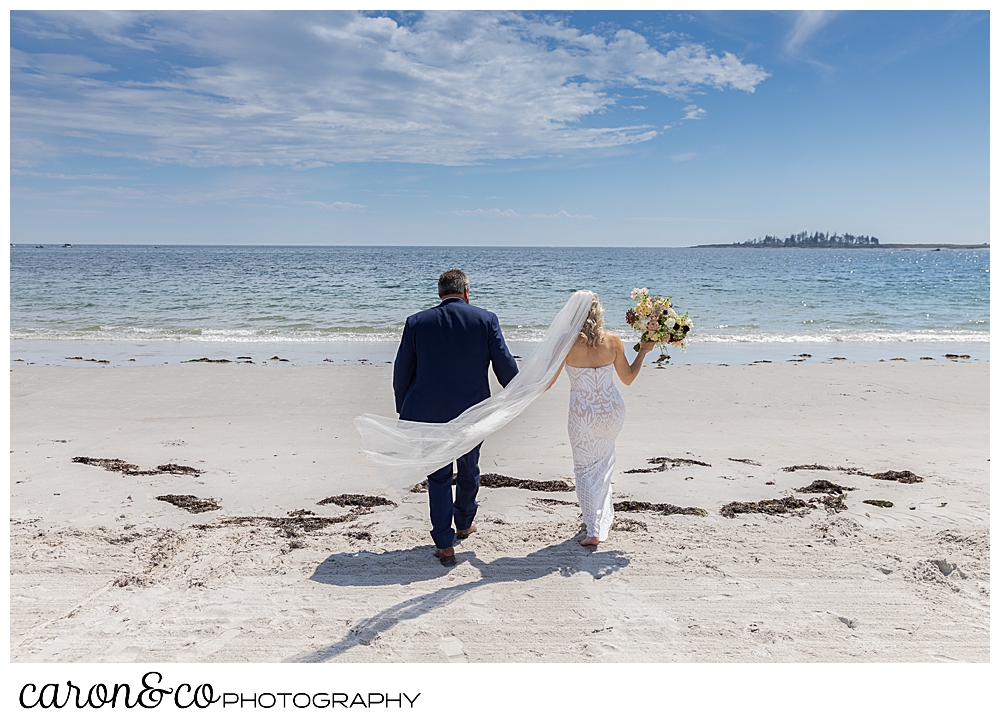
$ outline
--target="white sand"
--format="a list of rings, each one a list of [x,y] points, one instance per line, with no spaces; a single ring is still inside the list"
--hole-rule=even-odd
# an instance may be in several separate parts
[[[623,526],[595,553],[576,545],[580,519],[575,505],[542,505],[535,498],[574,500],[574,494],[481,489],[478,533],[458,547],[459,565],[446,570],[432,557],[425,495],[391,492],[360,453],[352,419],[361,412],[392,413],[389,366],[272,368],[196,365],[128,369],[18,368],[11,371],[11,660],[17,662],[284,661],[984,661],[989,659],[989,364],[984,362],[905,362],[646,368],[632,387],[622,389],[629,415],[619,444],[614,498],[701,507],[706,517],[619,512]],[[524,479],[568,479],[573,471],[565,427],[566,378],[484,446],[481,469]],[[400,505],[291,537],[268,525],[212,526],[228,516],[279,516],[303,508],[328,517],[347,512],[317,501],[341,493],[382,494]],[[800,516],[719,515],[724,503],[785,497],[818,478],[857,488],[846,495],[847,511],[810,510]],[[73,456],[120,458],[146,469],[167,463],[194,466],[205,474],[133,477],[71,462]],[[781,467],[812,463],[870,471],[911,470],[925,479],[913,485],[832,471],[781,472]],[[154,498],[168,493],[218,499],[223,509],[194,515]],[[657,455],[706,461],[653,474],[622,474]],[[869,498],[893,501],[891,510],[861,503]]]

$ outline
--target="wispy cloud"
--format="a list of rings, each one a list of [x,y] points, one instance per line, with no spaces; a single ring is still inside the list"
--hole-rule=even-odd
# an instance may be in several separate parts
[[[684,107],[685,114],[681,120],[702,120],[707,114],[706,110],[696,105],[692,104]]]
[[[696,158],[698,154],[695,152],[684,152],[686,153],[675,154],[670,156],[670,159],[676,162],[682,162],[690,160]]]
[[[596,217],[592,215],[579,215],[571,214],[564,210],[560,210],[558,213],[550,214],[532,214],[532,217],[536,218],[557,219],[595,219]]]
[[[74,174],[32,171],[21,169],[13,169],[9,172],[11,176],[22,176],[36,178],[41,178],[59,180],[125,180],[126,177],[113,174]]]
[[[798,12],[793,25],[785,41],[785,52],[791,55],[796,55],[807,41],[818,31],[827,24],[837,15],[837,11],[806,10]]]
[[[535,157],[645,142],[659,135],[659,125],[595,124],[620,105],[619,89],[645,90],[680,100],[708,88],[753,92],[769,73],[729,52],[718,53],[687,39],[666,50],[633,30],[616,30],[605,35],[578,30],[568,20],[507,12],[435,12],[416,15],[404,22],[355,12],[213,13],[81,13],[12,13],[11,130],[12,166],[27,167],[36,159],[69,153],[105,155],[195,166],[281,165],[308,168],[343,162],[394,161],[454,165],[493,159]],[[32,54],[18,40],[26,36],[50,38],[49,47],[65,46],[65,53]]]
[[[521,217],[525,216],[511,209],[502,210],[499,208],[492,208],[490,209],[458,210],[450,212],[454,215],[459,216],[473,216],[498,218],[503,217],[510,218]],[[548,214],[538,213],[530,214],[530,218],[555,219],[594,219],[597,217],[590,215],[581,215],[571,214],[565,210],[560,210],[559,212]]]
[[[517,217],[521,215],[516,212],[512,209],[502,210],[498,208],[490,209],[460,210],[451,211],[453,215],[460,216],[500,217]]]
[[[366,205],[348,202],[334,201],[330,202],[318,201],[295,201],[296,204],[310,206],[326,210],[350,210],[355,211],[366,210]]]

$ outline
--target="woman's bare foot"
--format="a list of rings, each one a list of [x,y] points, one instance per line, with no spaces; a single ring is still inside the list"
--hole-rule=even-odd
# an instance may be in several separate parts
[[[595,536],[593,537],[589,537],[585,538],[578,543],[582,546],[594,546],[596,547],[599,543],[599,538]]]

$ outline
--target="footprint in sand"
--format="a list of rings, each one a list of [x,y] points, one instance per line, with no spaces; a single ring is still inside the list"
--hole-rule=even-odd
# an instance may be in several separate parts
[[[470,600],[470,604],[481,607],[485,606],[493,599],[493,592],[488,589],[484,590],[480,590],[471,595]]]
[[[463,663],[467,662],[465,656],[462,642],[456,636],[450,636],[441,640],[440,647],[450,663]]]

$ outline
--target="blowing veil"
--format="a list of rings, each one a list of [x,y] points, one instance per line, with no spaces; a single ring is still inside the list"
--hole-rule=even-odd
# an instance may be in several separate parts
[[[468,409],[451,421],[444,423],[413,422],[369,414],[355,418],[354,423],[362,438],[362,451],[379,469],[384,479],[396,488],[404,489],[471,450],[485,439],[518,416],[546,389],[573,345],[590,311],[593,293],[588,291],[576,291],[557,314],[541,342],[507,387],[498,393]]]

